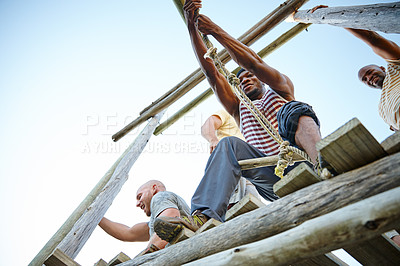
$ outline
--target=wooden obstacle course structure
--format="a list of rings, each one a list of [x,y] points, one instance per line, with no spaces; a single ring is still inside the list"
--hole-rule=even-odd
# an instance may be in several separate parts
[[[162,265],[179,265],[204,258],[233,248],[234,260],[239,256],[246,257],[241,246],[262,241],[274,244],[276,240],[309,227],[302,225],[328,221],[334,212],[341,214],[354,207],[353,203],[362,207],[367,204],[375,205],[371,197],[383,198],[383,194],[392,196],[390,190],[400,186],[399,170],[400,166],[400,134],[394,134],[381,144],[377,143],[369,132],[365,134],[363,127],[359,121],[353,120],[325,139],[318,148],[323,156],[340,174],[332,179],[321,182],[312,181],[303,188],[297,184],[281,199],[265,207],[255,204],[254,209],[247,207],[242,209],[252,211],[233,217],[227,216],[230,220],[217,226],[217,223],[211,224],[211,228],[192,235],[186,232],[184,243],[178,242],[165,249],[123,262],[121,265],[139,265],[143,264]],[[139,117],[125,128],[113,136],[113,140],[117,141],[132,129],[150,118],[154,117],[132,146],[123,154],[92,192],[29,265],[42,265],[44,261],[51,264],[53,259],[70,263],[64,265],[79,265],[73,260],[83,246],[126,180],[130,168],[140,154],[161,118],[164,110],[205,78],[198,68],[181,82],[142,111]],[[364,253],[378,259],[384,253],[384,262],[393,265],[400,264],[393,256],[400,257],[398,248],[380,234],[389,227],[400,228],[400,224],[394,218],[386,217],[388,213],[397,218],[399,213],[391,209],[386,212],[378,212],[372,217],[367,229],[361,227],[356,223],[346,228],[346,237],[337,239],[322,249],[306,250],[294,246],[303,252],[299,256],[299,250],[291,250],[297,255],[292,258],[294,265],[314,265],[323,261],[324,265],[342,265],[343,263],[328,251],[343,247],[359,261],[366,260],[365,265],[369,265]],[[243,43],[250,45],[278,24],[307,1],[303,0],[288,0],[239,38]],[[207,91],[196,99],[197,103],[182,110],[181,114],[192,109],[211,94]],[[311,24],[299,24],[294,32],[280,37],[289,39]],[[230,58],[225,50],[218,54],[225,64]],[[307,171],[312,177],[314,173],[305,167],[303,171],[297,170],[301,177]],[[379,241],[384,248],[378,248],[373,253],[367,246],[375,247]],[[356,154],[349,156],[346,149],[352,145]],[[274,49],[270,44],[260,52],[268,53]],[[258,162],[248,167],[261,167],[266,162]],[[335,237],[335,229],[325,228],[331,235]],[[362,235],[362,239],[355,237],[351,230]],[[349,215],[348,219],[354,221],[359,218]],[[100,259],[96,265],[102,265],[106,262]],[[297,179],[293,172],[291,184]],[[391,202],[386,202],[383,206],[389,208]],[[281,263],[288,263],[288,261],[281,258]],[[248,200],[248,204],[254,204],[253,200]],[[168,123],[163,129],[167,128],[172,123]],[[260,255],[260,251],[251,255]],[[174,0],[175,4],[183,1]],[[344,226],[340,222],[336,226]],[[305,241],[302,237],[298,241]]]

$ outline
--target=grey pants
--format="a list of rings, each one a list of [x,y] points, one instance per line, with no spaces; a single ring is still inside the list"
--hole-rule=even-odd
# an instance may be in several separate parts
[[[206,215],[220,221],[224,221],[230,196],[234,190],[241,176],[245,177],[249,181],[254,184],[259,194],[265,199],[271,201],[278,199],[278,197],[273,191],[273,186],[280,178],[274,174],[274,166],[258,168],[241,171],[238,162],[240,160],[263,157],[267,156],[258,149],[236,137],[225,137],[219,143],[209,158],[206,167],[204,176],[196,190],[192,198],[191,205],[191,211],[199,210]],[[290,171],[296,165],[286,168],[286,171]]]

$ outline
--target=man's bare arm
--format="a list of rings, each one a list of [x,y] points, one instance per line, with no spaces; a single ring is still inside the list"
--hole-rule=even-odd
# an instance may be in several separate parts
[[[201,68],[214,92],[218,99],[230,115],[231,114],[237,121],[239,118],[239,100],[232,91],[229,84],[225,78],[217,69],[211,59],[205,59],[204,56],[207,51],[207,49],[195,25],[196,10],[201,7],[201,0],[187,0],[184,6],[184,13],[192,45],[197,59],[199,63]]]
[[[352,34],[363,41],[369,46],[371,47],[376,54],[384,59],[389,59],[393,60],[400,59],[400,47],[395,43],[383,37],[377,33],[373,31],[359,29],[345,28]]]
[[[126,225],[114,222],[104,217],[100,222],[99,225],[105,232],[117,239],[130,242],[148,241],[150,237],[149,236],[149,228],[147,222],[138,223],[131,227],[126,226]]]
[[[217,116],[215,115],[211,115],[205,122],[201,128],[201,134],[210,144],[210,154],[214,150],[217,145],[219,141],[216,135],[216,131],[220,128],[222,124],[222,120]]]
[[[204,15],[199,15],[197,19],[198,28],[202,33],[211,35],[226,48],[232,59],[242,67],[254,74],[258,79],[267,84],[285,99],[290,100],[294,100],[294,87],[290,79],[285,75],[281,73],[264,62],[254,51],[231,36],[220,27],[214,23],[211,19]]]

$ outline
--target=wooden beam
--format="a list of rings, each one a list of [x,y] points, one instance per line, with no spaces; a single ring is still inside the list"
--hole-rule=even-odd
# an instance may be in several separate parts
[[[400,151],[400,131],[397,131],[397,132],[393,134],[384,140],[381,144],[382,148],[386,151],[387,154],[392,154]]]
[[[308,220],[328,213],[348,205],[400,186],[400,153],[396,153],[360,168],[334,177],[297,191],[271,203],[266,207],[257,209],[251,212],[238,216],[234,220],[226,222],[213,229],[194,236],[184,242],[171,246],[167,250],[163,250],[127,262],[123,265],[139,265],[143,263],[151,263],[155,265],[179,265],[235,247],[263,239],[293,228]]]
[[[348,122],[337,130],[320,141],[316,145],[317,150],[321,153],[322,157],[339,173],[351,170],[367,164],[385,156],[386,153],[377,141],[362,124],[357,118],[354,118]]]
[[[131,258],[124,253],[122,252],[121,252],[111,260],[108,264],[110,266],[114,266],[130,260]]]
[[[272,166],[276,165],[279,159],[279,155],[272,155],[274,156],[269,156],[258,158],[244,160],[238,161],[239,164],[241,168],[241,170],[245,170],[262,167],[268,166]],[[299,155],[295,153],[293,155],[293,162],[304,161],[305,161],[305,159]]]
[[[74,225],[82,215],[88,208],[93,202],[109,181],[115,170],[125,156],[129,152],[129,148],[124,151],[124,152],[111,167],[100,180],[80,204],[73,212],[64,223],[44,246],[30,263],[29,266],[42,265],[46,258],[50,256],[55,249],[59,244],[71,230]]]
[[[374,31],[379,31],[387,33],[400,33],[400,2],[394,2],[392,3],[383,3],[368,5],[353,6],[333,7],[317,9],[314,13],[311,13],[306,10],[301,10],[294,14],[294,21],[298,22],[318,24],[327,24],[335,26],[350,28],[362,29]]]
[[[198,96],[169,118],[159,126],[155,129],[154,135],[158,135],[160,134],[173,124],[187,113],[191,111],[201,103],[210,97],[213,93],[212,89],[208,87],[208,89]],[[260,51],[258,54],[261,58],[264,58],[290,40],[299,33],[310,26],[311,24],[300,23],[295,26],[279,37],[274,41]],[[238,67],[231,72],[236,74],[239,71],[240,67]]]
[[[135,140],[128,148],[125,157],[120,162],[113,173],[109,181],[92,204],[86,209],[86,211],[74,225],[66,236],[57,247],[67,255],[72,258],[75,258],[90,236],[100,221],[125,182],[128,178],[128,174],[131,168],[145,147],[155,128],[164,113],[164,111],[154,117],[142,131]]]
[[[188,265],[241,265],[245,264],[250,265],[288,265],[296,262],[302,259],[320,255],[343,246],[350,243],[355,244],[360,241],[370,239],[400,224],[400,187],[399,187],[339,209],[332,212],[305,222],[297,227],[266,239],[246,245],[237,247],[187,264]],[[400,261],[400,255],[397,261],[392,265],[399,265]],[[381,265],[378,261],[378,264],[370,264],[373,265]]]
[[[225,219],[227,221],[232,219],[238,216],[256,209],[262,207],[266,206],[265,205],[262,201],[251,194],[248,194],[244,197],[230,209],[226,212]]]
[[[95,263],[94,266],[108,266],[108,263],[102,259],[101,259]]]
[[[44,262],[44,265],[49,266],[80,266],[80,264],[79,264],[62,252],[61,250],[57,249],[56,249],[52,255]]]
[[[185,81],[182,85],[176,88],[173,93],[170,94],[165,98],[148,108],[136,119],[112,136],[113,141],[117,141],[120,139],[137,126],[156,114],[165,109],[188,92],[196,85],[206,78],[199,67],[197,70],[192,73],[190,78]],[[244,34],[237,39],[248,46],[249,46],[260,38],[276,26],[292,13],[309,0],[288,0],[282,4],[276,9],[264,18]],[[222,63],[226,64],[231,59],[227,51],[224,48],[218,55]]]
[[[195,235],[195,232],[194,232],[189,229],[185,227],[179,232],[179,234],[169,243],[172,245],[187,239]]]
[[[215,227],[223,223],[219,221],[214,219],[215,218],[211,218],[196,231],[195,234],[199,234],[210,229]]]
[[[313,184],[322,181],[314,171],[307,164],[303,163],[292,170],[289,173],[276,183],[274,184],[273,189],[276,195],[283,197],[293,192]]]

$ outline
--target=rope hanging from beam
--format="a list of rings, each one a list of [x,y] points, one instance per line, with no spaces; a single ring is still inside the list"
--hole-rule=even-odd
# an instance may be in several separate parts
[[[225,77],[228,81],[230,85],[232,90],[239,99],[246,107],[250,111],[254,117],[260,124],[267,133],[280,145],[279,150],[279,159],[275,168],[275,174],[281,178],[283,177],[284,170],[290,165],[294,165],[293,158],[293,152],[299,155],[311,163],[310,157],[303,151],[295,147],[289,145],[289,141],[284,141],[276,130],[264,115],[253,103],[247,96],[244,91],[239,88],[240,82],[236,75],[230,72],[221,61],[218,57],[216,48],[212,44],[206,35],[201,34],[203,40],[209,51],[203,57],[212,59],[214,63],[218,69]]]

